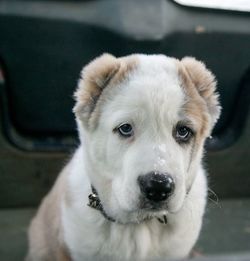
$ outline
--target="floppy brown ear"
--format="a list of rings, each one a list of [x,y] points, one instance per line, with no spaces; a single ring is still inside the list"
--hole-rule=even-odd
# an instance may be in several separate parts
[[[220,115],[221,111],[221,107],[219,101],[219,95],[216,91],[216,87],[217,81],[216,83],[215,77],[206,67],[203,63],[191,57],[186,57],[181,60],[182,65],[183,64],[186,71],[193,84],[196,88],[199,94],[205,101],[207,105],[209,113],[211,117],[212,128],[213,127],[215,123],[216,123]]]
[[[81,119],[84,124],[87,124],[89,118],[94,109],[97,102],[102,92],[114,76],[118,71],[120,66],[119,60],[113,56],[109,54],[104,54],[94,60],[84,67],[81,73],[81,77],[78,84],[78,87],[74,95],[76,100],[76,104],[73,110],[77,118]]]

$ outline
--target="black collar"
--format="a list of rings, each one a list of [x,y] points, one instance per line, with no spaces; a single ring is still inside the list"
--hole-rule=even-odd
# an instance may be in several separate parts
[[[88,197],[89,201],[88,206],[97,210],[99,210],[106,219],[112,222],[115,222],[115,220],[109,216],[108,216],[104,210],[100,200],[97,192],[95,188],[91,185],[91,188],[92,192]]]
[[[89,201],[88,206],[101,212],[104,217],[109,221],[113,222],[117,222],[118,223],[116,220],[109,216],[108,216],[106,212],[105,212],[100,199],[97,192],[95,188],[91,185],[91,188],[92,192],[88,197]],[[165,224],[167,224],[167,218],[164,214],[162,219],[157,217],[157,219],[160,223]]]

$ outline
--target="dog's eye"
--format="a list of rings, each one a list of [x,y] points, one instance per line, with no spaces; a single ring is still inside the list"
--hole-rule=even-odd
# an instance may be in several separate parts
[[[133,134],[133,129],[132,125],[131,125],[127,123],[125,124],[123,124],[118,127],[117,130],[121,136],[126,137],[131,137]]]
[[[176,140],[180,142],[188,142],[192,136],[193,134],[192,130],[189,127],[180,125],[176,127]]]

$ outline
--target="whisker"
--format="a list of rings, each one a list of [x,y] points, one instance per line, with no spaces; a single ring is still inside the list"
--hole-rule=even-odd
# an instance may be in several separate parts
[[[214,206],[215,205],[220,208],[221,208],[221,206],[219,202],[212,199],[208,197],[208,201],[209,199],[213,204],[214,202]]]
[[[219,202],[219,199],[217,195],[212,189],[208,188],[209,193],[210,191],[210,196],[208,194],[208,200],[209,200],[217,206],[217,207],[221,208],[221,206]],[[213,197],[210,197],[211,195]]]
[[[215,196],[216,200],[217,201],[218,201],[218,197],[216,193],[210,188],[208,188],[208,191],[212,193],[211,194]]]

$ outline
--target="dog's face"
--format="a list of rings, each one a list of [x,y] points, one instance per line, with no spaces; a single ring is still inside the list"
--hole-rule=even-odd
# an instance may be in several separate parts
[[[207,70],[203,64],[192,58],[185,58],[181,61],[161,55],[150,56],[142,55],[135,55],[117,59],[110,55],[103,55],[88,65],[83,71],[83,75],[76,93],[77,104],[74,109],[77,117],[79,132],[87,157],[87,168],[91,182],[98,192],[105,211],[109,216],[122,223],[139,222],[149,217],[160,215],[164,212],[176,213],[182,206],[186,195],[191,188],[197,170],[200,165],[204,141],[209,135],[220,113],[213,75]]]

